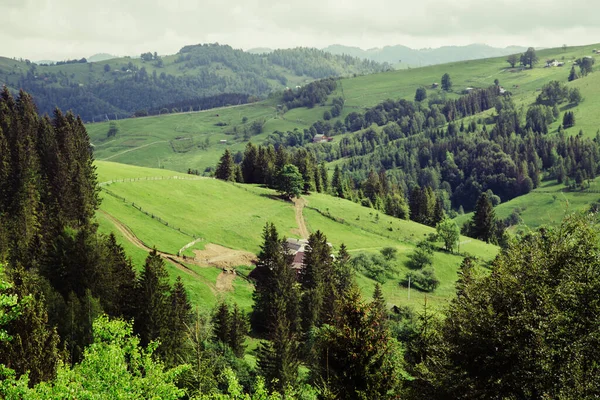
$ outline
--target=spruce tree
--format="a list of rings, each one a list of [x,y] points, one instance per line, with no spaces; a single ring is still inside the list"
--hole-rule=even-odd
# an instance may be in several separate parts
[[[48,323],[48,316],[44,297],[38,288],[42,285],[37,277],[21,268],[12,268],[9,273],[8,281],[12,283],[12,287],[7,290],[8,295],[15,296],[19,305],[19,316],[2,327],[12,339],[8,341],[0,341],[0,363],[16,372],[18,376],[28,372],[31,385],[54,378],[59,362],[64,359],[59,348],[60,339],[56,329]]]
[[[145,265],[141,274],[137,289],[136,316],[134,323],[135,332],[139,335],[143,345],[147,345],[151,341],[163,338],[169,331],[169,305],[168,301],[170,288],[168,281],[168,274],[164,265],[164,261],[154,248],[146,259]]]
[[[258,151],[256,147],[250,141],[246,146],[243,159],[241,166],[243,178],[244,183],[258,183],[256,171],[258,167],[257,163],[258,155]]]
[[[163,353],[168,364],[173,365],[177,365],[181,363],[184,358],[184,345],[187,336],[188,328],[192,323],[192,307],[187,295],[186,289],[180,277],[178,276],[170,292],[168,301],[169,305],[169,315],[168,334],[162,339],[163,343]]]
[[[339,165],[336,165],[334,171],[331,184],[331,187],[334,195],[341,198],[346,198],[345,193],[344,185],[344,181]]]
[[[247,318],[244,312],[240,310],[237,304],[234,304],[233,310],[231,313],[231,322],[228,340],[228,343],[236,357],[241,358],[243,357],[246,349],[245,340],[249,330]]]
[[[300,274],[300,280],[302,291],[302,327],[304,332],[308,333],[311,329],[320,325],[322,321],[321,315],[325,292],[325,283],[326,277],[331,276],[332,269],[332,264],[331,249],[327,243],[327,239],[320,230],[310,235],[304,256],[303,263],[303,267]]]
[[[218,306],[214,313],[213,320],[213,333],[216,340],[221,342],[227,344],[229,340],[229,336],[231,329],[231,314],[229,309],[229,305],[225,302],[221,302]]]
[[[491,203],[486,193],[482,193],[478,199],[472,219],[472,237],[488,242],[488,243],[494,240],[495,234],[495,213]]]
[[[229,149],[226,149],[219,162],[216,169],[215,174],[215,178],[226,181],[235,181],[235,166]]]
[[[575,67],[573,64],[570,73],[568,77],[568,81],[570,82],[575,80],[578,79],[578,76],[576,72]]]
[[[319,167],[319,171],[322,184],[322,191],[326,193],[329,192],[329,178],[325,162],[321,162],[320,166]]]

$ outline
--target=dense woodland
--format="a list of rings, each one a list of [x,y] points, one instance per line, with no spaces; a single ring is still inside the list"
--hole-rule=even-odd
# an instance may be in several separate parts
[[[573,188],[582,187],[586,180],[595,178],[600,170],[600,135],[591,140],[580,135],[566,137],[562,129],[575,125],[573,114],[567,111],[557,134],[548,134],[548,126],[560,117],[559,105],[578,104],[582,99],[578,89],[569,90],[561,83],[554,81],[544,85],[535,104],[526,109],[516,109],[509,93],[501,94],[498,85],[473,91],[457,99],[446,100],[440,96],[431,96],[428,101],[388,100],[363,112],[352,112],[342,121],[319,120],[303,132],[272,133],[263,146],[248,145],[245,152],[233,155],[232,174],[216,177],[244,182],[265,184],[277,189],[277,178],[287,161],[295,165],[303,176],[305,193],[316,190],[352,200],[394,216],[434,226],[441,221],[444,214],[454,217],[457,213],[474,210],[480,196],[484,194],[496,205],[529,192],[540,185],[542,179],[554,179]],[[317,133],[332,136],[344,135],[332,143],[313,144],[312,139]],[[328,175],[323,162],[342,161],[336,164],[332,177]],[[343,109],[343,98],[333,100],[334,108]],[[311,84],[316,88],[329,88],[329,82]],[[471,117],[489,109],[486,117]]]
[[[33,94],[39,113],[52,113],[55,107],[75,112],[85,121],[101,120],[143,115],[165,109],[169,112],[196,110],[226,105],[235,105],[249,100],[239,95],[232,98],[221,96],[235,94],[264,98],[275,90],[283,90],[288,84],[288,75],[304,77],[308,80],[379,72],[389,69],[389,65],[346,56],[335,56],[316,49],[303,48],[280,50],[264,55],[253,54],[234,49],[226,45],[206,44],[182,47],[168,68],[163,58],[149,52],[142,55],[142,63],[124,59],[119,67],[90,63],[87,71],[74,73],[69,71],[69,63],[42,67],[30,62],[26,71],[14,72],[0,71],[0,81]],[[83,59],[76,64],[86,63]]]
[[[370,269],[376,258],[351,259],[343,244],[334,256],[323,232],[311,234],[302,268],[294,270],[286,242],[271,223],[265,226],[257,265],[251,276],[255,284],[253,312],[248,317],[235,305],[221,303],[210,317],[193,311],[181,279],[170,285],[163,258],[154,250],[139,274],[115,238],[98,234],[94,217],[99,201],[92,149],[81,118],[55,110],[51,116],[40,117],[31,97],[23,91],[15,99],[6,88],[0,96],[0,396],[8,399],[75,398],[320,399],[490,399],[596,398],[599,394],[598,293],[600,289],[600,238],[596,214],[569,217],[561,225],[505,241],[503,251],[487,269],[466,257],[460,268],[455,297],[448,305],[443,319],[425,306],[416,311],[398,306],[390,311],[378,285],[371,299],[360,292],[354,278],[355,270]],[[369,168],[365,181],[354,178],[362,169],[351,164],[336,168],[331,179],[322,160],[338,153],[324,145],[294,148],[248,145],[243,155],[225,152],[216,170],[217,178],[274,186],[287,197],[314,190],[351,198],[395,215],[435,225],[449,252],[456,237],[443,214],[472,175],[472,168],[482,180],[472,179],[475,214],[467,230],[486,241],[499,236],[491,202],[502,199],[504,180],[490,178],[483,167],[492,162],[515,189],[527,178],[535,185],[529,165],[539,166],[532,172],[563,175],[563,179],[596,175],[597,142],[543,133],[543,124],[534,129],[535,110],[524,125],[509,99],[496,98],[496,127],[487,132],[485,125],[442,129],[436,125],[404,132],[394,117],[416,119],[423,105],[399,102],[366,111],[364,118],[386,118],[385,128],[396,123],[398,138],[386,138],[392,152],[404,145],[408,155],[406,182],[382,168]],[[410,261],[418,266],[411,276],[423,290],[436,286],[427,266],[431,246],[422,241]],[[244,337],[249,333],[261,339],[254,368],[244,358]],[[447,184],[407,184],[422,171],[437,171]],[[465,112],[455,100],[441,105],[446,122]],[[494,93],[493,88],[470,97],[481,100]],[[546,118],[546,106],[554,118],[551,105],[539,104],[537,110]],[[377,131],[361,127],[349,138]],[[372,150],[351,159],[376,156]],[[394,258],[393,252],[381,251],[384,258]],[[419,154],[419,145],[429,153]]]

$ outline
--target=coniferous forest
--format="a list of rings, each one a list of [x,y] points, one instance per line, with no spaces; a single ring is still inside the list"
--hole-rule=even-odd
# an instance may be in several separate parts
[[[301,268],[296,268],[286,240],[270,222],[265,225],[258,260],[251,277],[255,285],[253,311],[247,316],[236,304],[221,303],[209,317],[194,311],[180,277],[171,283],[161,254],[153,250],[139,272],[114,236],[99,234],[95,216],[100,200],[92,148],[80,117],[56,109],[51,116],[40,116],[30,95],[22,91],[15,98],[4,88],[0,100],[0,397],[11,399],[75,398],[256,399],[542,399],[546,398],[589,399],[600,396],[599,349],[600,233],[596,214],[572,215],[556,227],[540,229],[515,238],[502,238],[493,224],[492,196],[511,196],[508,190],[536,184],[531,177],[537,168],[552,169],[567,176],[588,171],[585,162],[597,153],[597,143],[579,138],[546,139],[533,129],[510,126],[512,108],[501,100],[498,119],[510,121],[491,132],[471,128],[473,144],[459,137],[459,132],[443,131],[433,123],[419,148],[429,150],[423,155],[411,146],[411,131],[395,133],[406,137],[406,170],[418,176],[425,170],[441,169],[452,193],[468,193],[465,184],[483,187],[471,203],[476,212],[467,232],[488,241],[502,240],[503,250],[489,266],[467,256],[460,266],[455,296],[446,307],[443,318],[425,303],[417,312],[400,306],[390,311],[378,284],[371,296],[361,292],[345,245],[334,253],[323,231],[311,233]],[[391,180],[384,170],[372,169],[364,182],[352,180],[351,169],[336,169],[331,180],[319,158],[342,150],[292,148],[248,145],[238,164],[227,150],[217,168],[217,178],[270,185],[289,198],[313,190],[347,196],[402,218],[412,218],[424,224],[439,224],[446,208],[435,184],[415,186],[407,197],[402,180]],[[503,175],[509,182],[499,182],[479,168],[480,181],[465,173],[477,163],[505,163],[508,154],[523,160]],[[419,118],[402,110],[412,104],[393,104],[367,111],[364,118]],[[260,339],[255,366],[244,359],[248,332]],[[493,90],[472,95],[484,100]],[[593,176],[598,167],[593,163],[589,172]]]

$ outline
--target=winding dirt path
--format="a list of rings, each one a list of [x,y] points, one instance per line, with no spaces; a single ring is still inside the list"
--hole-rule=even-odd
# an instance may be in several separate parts
[[[295,217],[299,232],[300,236],[304,239],[309,239],[309,232],[306,225],[305,220],[303,216],[303,209],[306,204],[306,200],[303,198],[294,198],[293,200],[295,208]]]
[[[217,295],[217,290],[216,285],[194,271],[187,267],[184,263],[185,262],[199,266],[201,266],[192,259],[186,259],[156,250],[160,257],[169,262],[181,271],[189,275],[193,276],[207,285],[213,294]],[[148,252],[154,251],[149,247],[134,234],[127,226],[110,214],[103,210],[98,210],[108,218],[122,235],[130,242],[137,247]]]

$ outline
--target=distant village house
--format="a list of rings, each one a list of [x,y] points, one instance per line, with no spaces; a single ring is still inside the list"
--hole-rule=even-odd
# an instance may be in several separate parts
[[[328,137],[323,134],[316,134],[313,139],[313,143],[321,143],[330,142],[334,139],[332,137]]]

